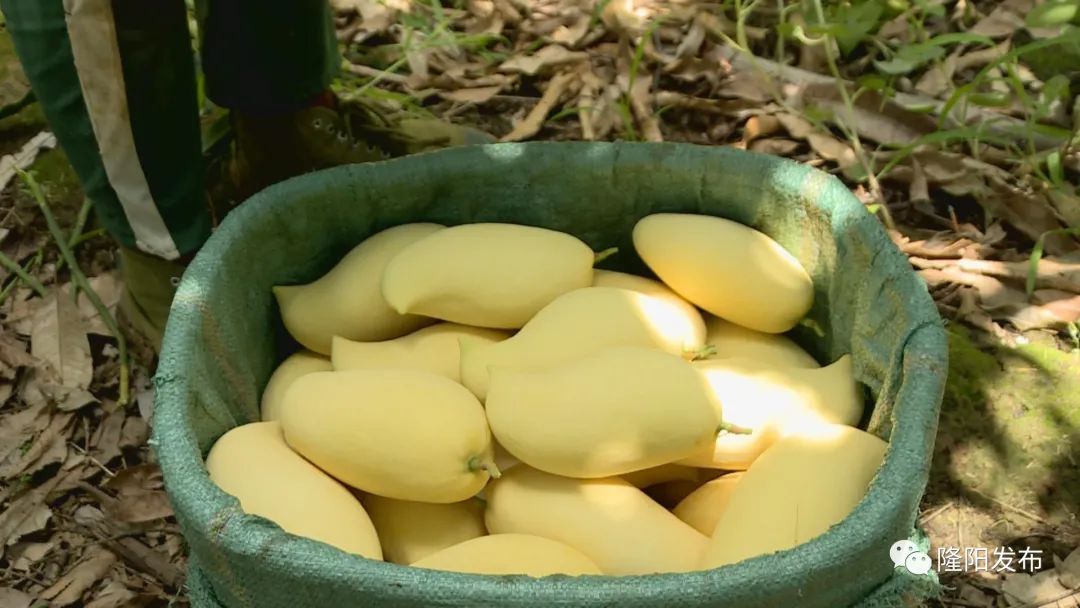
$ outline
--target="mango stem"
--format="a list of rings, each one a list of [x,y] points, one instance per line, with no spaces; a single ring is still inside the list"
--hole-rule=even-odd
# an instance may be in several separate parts
[[[708,344],[696,349],[692,349],[684,348],[683,353],[683,357],[689,361],[695,361],[712,358],[717,352],[716,346],[712,344]]]
[[[753,433],[752,429],[740,426],[727,422],[722,422],[717,429],[717,433],[724,432],[735,434],[749,435]]]
[[[599,263],[610,257],[615,254],[619,251],[618,247],[612,247],[601,251],[594,254],[594,265]]]
[[[482,461],[480,457],[474,456],[468,461],[468,469],[475,472],[476,471],[483,470],[487,472],[492,479],[499,479],[501,476],[501,472],[497,466],[493,461]]]

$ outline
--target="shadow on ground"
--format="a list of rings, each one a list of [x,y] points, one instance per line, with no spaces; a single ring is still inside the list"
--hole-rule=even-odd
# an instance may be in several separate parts
[[[1080,540],[1080,349],[1067,354],[1051,346],[1030,344],[1013,349],[978,345],[968,329],[954,325],[949,329],[950,375],[944,398],[932,470],[923,506],[922,522],[935,548],[986,548],[991,552],[1000,547],[1042,549],[1043,568],[1053,567],[1052,553],[1063,558]]]

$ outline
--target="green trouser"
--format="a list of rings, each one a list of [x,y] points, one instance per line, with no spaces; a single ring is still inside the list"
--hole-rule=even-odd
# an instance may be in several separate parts
[[[200,138],[195,68],[184,0],[0,0],[15,49],[50,125],[75,170],[104,227],[123,245],[171,261],[198,250],[211,231],[211,212],[204,190],[204,168]],[[327,0],[295,0],[272,4],[261,0],[200,0],[198,7],[201,52],[207,97],[222,107],[257,115],[296,110],[328,87],[340,64]]]

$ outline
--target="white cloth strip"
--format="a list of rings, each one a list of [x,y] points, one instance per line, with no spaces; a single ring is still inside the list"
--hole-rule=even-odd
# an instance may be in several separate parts
[[[125,83],[110,0],[64,0],[68,31],[81,88],[109,182],[117,195],[136,240],[136,246],[147,253],[168,259],[178,259],[179,253],[153,198],[137,153],[129,117]]]

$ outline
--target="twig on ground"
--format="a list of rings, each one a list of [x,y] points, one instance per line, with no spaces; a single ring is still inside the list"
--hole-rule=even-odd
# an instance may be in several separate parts
[[[833,84],[838,82],[833,76],[820,74],[751,55],[729,45],[718,47],[720,54],[731,63],[734,69],[749,71],[757,69],[770,80],[776,80],[800,86],[815,84]],[[1024,121],[980,107],[967,108],[969,122],[984,123],[986,133],[1004,138],[1015,138],[1018,133],[1026,133],[1030,130]],[[901,92],[897,92],[893,99],[903,107],[932,107],[936,116],[940,116],[947,103],[940,100]],[[1065,143],[1064,139],[1041,131],[1031,133],[1032,141],[1038,149],[1057,148]],[[953,128],[965,126],[956,114],[950,113],[947,120]],[[842,84],[848,87],[855,87],[848,80],[841,80]]]
[[[360,76],[370,77],[403,85],[408,81],[408,77],[403,75],[381,70],[364,65],[356,64],[347,61],[342,64],[349,73]]]
[[[105,473],[109,477],[115,477],[117,474],[110,470],[109,468],[94,457],[86,450],[81,446],[69,441],[68,445],[77,451],[87,458],[92,463]]]
[[[935,519],[949,509],[955,507],[954,503],[950,501],[936,509],[930,513],[921,517],[919,520],[920,525],[924,525]]]
[[[965,272],[1021,281],[1025,280],[1029,266],[1028,262],[1007,262],[992,260],[983,260],[963,258],[953,259],[932,259],[910,256],[909,259],[912,265],[921,269],[945,269],[954,267]],[[1080,271],[1080,266],[1064,264],[1051,260],[1043,259],[1039,261],[1036,286],[1075,293],[1080,293]]]
[[[46,200],[40,186],[30,173],[20,170],[19,174],[28,187],[44,216],[49,230],[55,240],[63,259],[67,261],[74,285],[85,294],[117,341],[120,370],[118,404],[122,407],[129,403],[129,365],[126,340],[115,319],[96,293],[90,286],[85,276],[78,265],[73,253]]]
[[[1052,525],[1043,518],[1026,510],[1016,507],[984,493],[976,489],[972,489],[973,492],[986,499],[991,501],[1000,506],[1008,510],[1028,518],[1032,520],[1052,528]]]

